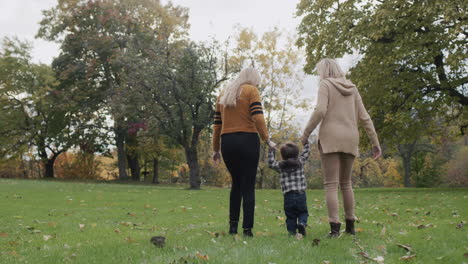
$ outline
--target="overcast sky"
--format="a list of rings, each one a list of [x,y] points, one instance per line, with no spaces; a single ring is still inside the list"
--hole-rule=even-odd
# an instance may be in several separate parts
[[[234,27],[239,24],[245,27],[251,27],[256,33],[260,34],[276,27],[294,33],[299,22],[294,16],[296,5],[300,0],[178,0],[173,0],[172,3],[190,8],[190,34],[192,39],[202,41],[214,37],[219,40],[226,40],[234,31]],[[21,39],[32,41],[34,48],[32,53],[35,62],[50,63],[59,52],[57,44],[34,38],[38,30],[43,10],[51,8],[56,4],[57,0],[0,0],[0,38],[7,36],[16,36]],[[313,99],[317,86],[317,79],[309,75],[304,82],[304,96]],[[349,67],[349,60],[341,60],[342,65],[345,69]],[[299,119],[303,120],[304,116]]]

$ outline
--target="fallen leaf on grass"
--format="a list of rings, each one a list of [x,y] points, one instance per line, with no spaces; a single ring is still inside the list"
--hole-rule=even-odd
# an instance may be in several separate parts
[[[206,230],[204,231],[206,232],[212,236],[216,238],[218,238],[220,235],[221,234],[217,232],[213,232]]]
[[[431,227],[433,227],[433,225],[431,224],[425,224],[427,225],[422,224],[416,227],[419,229],[423,229]]]
[[[280,221],[284,221],[285,219],[285,218],[280,216],[276,216],[276,219]]]
[[[46,241],[50,240],[52,237],[51,235],[43,235],[43,240]]]
[[[412,250],[412,247],[409,245],[400,244],[396,244],[397,246],[404,249],[409,252],[413,251]]]
[[[136,241],[130,237],[126,237],[126,238],[123,239],[129,243],[132,243]]]
[[[386,227],[384,226],[381,231],[380,234],[382,236],[384,236],[386,233]]]
[[[11,246],[15,246],[20,244],[16,241],[9,241],[9,245]]]
[[[115,231],[114,232],[119,234],[120,232],[121,234],[121,230],[117,228],[113,230]]]
[[[202,260],[209,260],[209,256],[208,255],[204,255],[199,252],[196,252],[196,257],[197,257]]]
[[[10,236],[6,233],[0,233],[0,237],[7,237]]]
[[[365,230],[362,228],[356,228],[356,230],[354,231],[358,232],[362,232]]]
[[[312,245],[314,246],[318,246],[321,240],[316,238],[314,240],[313,238]]]
[[[409,260],[415,258],[416,256],[414,253],[413,255],[409,255],[400,257],[400,260]]]
[[[330,261],[323,261],[322,264],[330,264]]]
[[[85,225],[83,224],[79,224],[79,229],[82,231],[85,227]]]
[[[374,261],[380,264],[384,264],[384,257],[382,256],[376,256],[378,257],[371,259]]]

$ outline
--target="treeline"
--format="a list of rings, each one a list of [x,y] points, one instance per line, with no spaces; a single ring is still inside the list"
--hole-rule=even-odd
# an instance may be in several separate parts
[[[360,54],[349,73],[349,78],[357,84],[373,119],[384,147],[384,158],[378,161],[370,160],[364,132],[362,143],[363,154],[354,167],[354,184],[363,187],[386,186],[467,186],[468,140],[464,135],[467,124],[466,57],[462,47],[466,44],[466,31],[460,30],[467,19],[460,17],[456,1],[411,2],[391,1],[360,4],[350,1],[340,4],[335,1],[300,1],[297,14],[302,18],[297,37],[285,33],[275,28],[261,35],[239,25],[228,42],[208,41],[203,43],[192,41],[189,36],[188,9],[169,3],[165,5],[155,0],[62,0],[52,9],[44,11],[37,37],[60,43],[60,53],[50,65],[32,63],[31,45],[15,38],[4,38],[0,52],[0,177],[126,180],[187,184],[196,190],[202,184],[229,186],[230,178],[224,166],[215,167],[211,161],[211,124],[215,99],[221,87],[244,66],[254,65],[263,77],[259,89],[262,95],[267,125],[275,142],[298,141],[301,126],[295,113],[301,111],[311,113],[313,106],[301,97],[304,72],[311,74],[317,61],[324,57],[339,57],[352,52]],[[279,177],[267,167],[264,145],[257,177],[258,188],[279,188]],[[310,187],[321,187],[322,179],[318,154],[315,147],[307,170]],[[308,62],[303,70],[303,57]]]

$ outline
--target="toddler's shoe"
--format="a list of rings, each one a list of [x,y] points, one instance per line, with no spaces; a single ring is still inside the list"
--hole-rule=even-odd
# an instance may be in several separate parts
[[[297,227],[298,228],[298,232],[303,236],[306,236],[306,225],[301,223],[299,223]]]

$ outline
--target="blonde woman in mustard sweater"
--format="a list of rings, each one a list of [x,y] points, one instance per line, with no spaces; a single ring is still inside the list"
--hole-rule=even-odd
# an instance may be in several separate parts
[[[359,92],[354,84],[345,78],[345,75],[334,59],[323,59],[317,65],[317,71],[320,77],[320,83],[316,107],[306,127],[301,140],[306,143],[310,135],[320,122],[319,137],[319,149],[321,156],[322,170],[323,170],[329,221],[331,230],[329,237],[338,237],[341,225],[339,220],[338,195],[338,185],[342,193],[346,226],[346,233],[355,235],[354,223],[355,219],[354,210],[354,197],[351,180],[352,168],[355,157],[359,156],[359,138],[358,123],[360,122],[364,127],[373,147],[373,157],[377,160],[381,155],[381,150],[378,138],[372,121],[364,106]]]
[[[217,165],[221,159],[220,150],[227,168],[231,175],[232,181],[230,196],[229,212],[230,234],[236,234],[239,220],[241,201],[243,209],[243,234],[246,236],[253,236],[252,230],[254,221],[255,195],[255,190],[256,174],[259,160],[260,146],[259,134],[263,141],[267,143],[270,148],[274,148],[276,144],[269,140],[269,136],[264,117],[260,95],[257,87],[260,82],[260,74],[253,68],[247,68],[240,72],[236,79],[232,82],[223,90],[218,98],[214,115],[213,140],[213,160]]]

